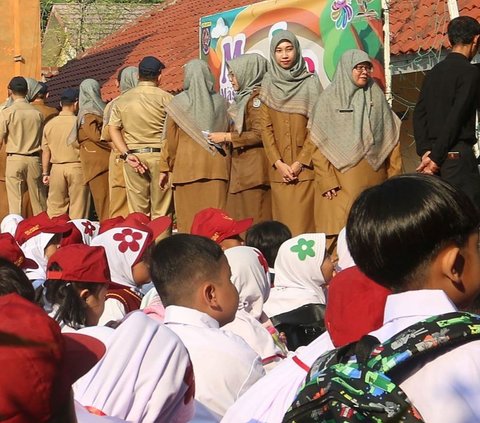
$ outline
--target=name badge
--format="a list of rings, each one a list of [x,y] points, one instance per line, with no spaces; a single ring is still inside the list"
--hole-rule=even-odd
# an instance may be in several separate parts
[[[253,98],[253,107],[255,108],[259,108],[261,106],[261,102],[259,98],[255,98],[254,100]]]

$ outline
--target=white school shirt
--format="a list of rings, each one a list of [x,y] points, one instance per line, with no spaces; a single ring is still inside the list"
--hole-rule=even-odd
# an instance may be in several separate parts
[[[480,421],[480,341],[471,341],[447,352],[433,359],[426,357],[421,361],[417,361],[416,371],[399,384],[427,423],[467,423]],[[388,296],[385,309],[383,327],[370,334],[383,342],[409,326],[427,318],[433,316],[457,311],[456,307],[442,290],[417,290]]]
[[[302,385],[310,367],[321,354],[334,348],[329,335],[326,331],[320,337],[313,341],[307,346],[298,348],[295,355],[285,359],[247,391],[227,412],[222,420],[222,423],[271,423],[282,422],[284,415],[292,403],[299,389]]]
[[[167,306],[165,312],[165,318],[164,323],[179,336],[187,349],[193,366],[195,378],[195,399],[202,404],[220,420],[230,406],[258,380],[265,375],[260,357],[249,347],[243,339],[233,333],[221,330],[217,321],[205,313],[189,308],[177,306]]]

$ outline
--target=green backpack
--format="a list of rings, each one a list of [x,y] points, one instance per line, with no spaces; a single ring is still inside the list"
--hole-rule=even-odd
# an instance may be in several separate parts
[[[423,422],[421,415],[411,403],[406,395],[395,381],[395,374],[410,365],[416,358],[429,354],[438,354],[445,350],[480,338],[480,316],[468,313],[455,312],[432,317],[408,327],[382,344],[374,337],[367,335],[359,341],[326,353],[319,357],[313,364],[299,393],[284,417],[283,422],[299,423],[306,422],[334,423],[361,422],[399,422],[412,423]]]

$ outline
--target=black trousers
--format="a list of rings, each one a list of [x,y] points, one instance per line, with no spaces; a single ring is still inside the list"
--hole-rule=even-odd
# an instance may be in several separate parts
[[[440,176],[445,180],[454,186],[464,191],[480,211],[480,175],[476,158],[473,152],[473,148],[471,144],[463,141],[459,141],[449,150],[452,152],[458,152],[458,155],[454,154],[450,155],[440,167]]]

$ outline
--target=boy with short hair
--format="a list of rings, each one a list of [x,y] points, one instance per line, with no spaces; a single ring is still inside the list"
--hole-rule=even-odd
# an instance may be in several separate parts
[[[265,374],[259,357],[241,338],[219,328],[234,320],[238,305],[238,294],[235,287],[230,281],[231,273],[227,260],[221,248],[213,241],[200,236],[179,234],[159,242],[152,254],[150,267],[152,279],[163,303],[166,307],[165,324],[179,336],[189,352],[195,373],[196,389],[195,398],[219,418],[224,415],[225,411],[252,385]]]
[[[394,294],[388,296],[385,308],[383,326],[370,334],[383,342],[409,326],[430,317],[456,311],[458,307],[468,306],[480,292],[479,215],[475,207],[465,194],[439,178],[425,175],[402,175],[364,191],[353,204],[347,223],[347,237],[349,249],[355,262],[363,273],[380,284],[392,290]],[[480,421],[480,408],[476,399],[480,394],[480,341],[472,341],[448,350],[440,355],[430,354],[416,361],[413,369],[396,380],[426,422],[450,422]]]

